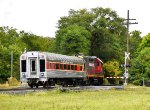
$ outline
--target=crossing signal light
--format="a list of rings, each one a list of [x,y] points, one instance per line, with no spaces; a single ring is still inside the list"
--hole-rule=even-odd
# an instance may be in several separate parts
[[[132,66],[128,64],[127,66],[126,64],[126,67],[130,67]]]

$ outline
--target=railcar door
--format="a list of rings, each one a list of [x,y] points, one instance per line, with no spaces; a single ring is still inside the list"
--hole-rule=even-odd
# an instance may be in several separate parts
[[[36,58],[32,58],[28,61],[30,61],[30,75],[33,76],[37,76],[37,59]]]

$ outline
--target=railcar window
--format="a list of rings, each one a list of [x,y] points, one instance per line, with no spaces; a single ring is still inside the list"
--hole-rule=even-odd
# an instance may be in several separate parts
[[[26,72],[26,60],[22,60],[21,63],[21,70],[22,72]]]
[[[63,69],[63,64],[60,64],[60,69]]]
[[[68,70],[70,70],[70,65],[68,65]]]
[[[67,66],[68,65],[64,64],[64,69],[67,70]]]
[[[54,63],[50,63],[50,69],[55,69],[55,64]]]
[[[71,65],[71,70],[74,70],[74,65]]]
[[[56,69],[59,69],[59,65],[60,64],[56,63]]]
[[[40,72],[45,72],[45,60],[40,60]]]
[[[52,68],[55,69],[56,69],[56,64],[54,63],[52,63]]]
[[[75,65],[75,70],[77,70],[77,65]]]
[[[50,66],[49,69],[54,69],[52,62],[51,64],[50,62]]]
[[[52,69],[52,66],[50,62],[48,68],[48,69]]]
[[[33,73],[36,69],[35,68],[36,63],[35,65],[35,60],[32,60],[31,63],[32,69],[32,71]]]
[[[80,71],[82,71],[82,66],[80,66]]]

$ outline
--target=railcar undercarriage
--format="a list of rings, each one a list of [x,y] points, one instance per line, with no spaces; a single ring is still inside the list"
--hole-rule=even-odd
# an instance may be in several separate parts
[[[33,79],[28,79],[28,83],[29,87],[33,88],[34,87],[38,88],[39,86],[43,86],[45,88],[49,86],[51,86],[60,85],[64,87],[71,86],[85,86],[94,85],[99,86],[103,84],[103,78],[88,78],[88,80],[84,80],[83,78],[49,78],[48,81],[39,81],[38,78],[33,78],[35,79],[31,78]]]

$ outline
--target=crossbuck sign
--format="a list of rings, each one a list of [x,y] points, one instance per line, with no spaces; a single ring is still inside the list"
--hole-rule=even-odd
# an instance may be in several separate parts
[[[130,59],[130,56],[129,58],[130,53],[125,52],[125,59]]]

